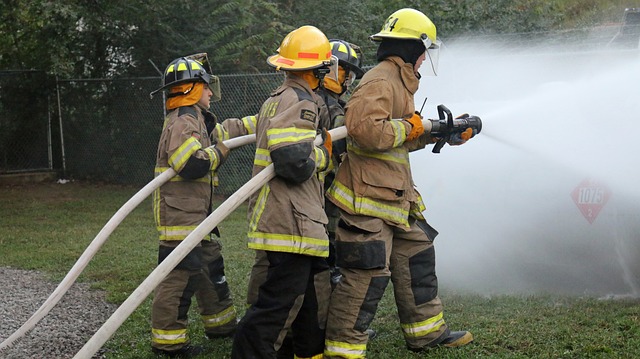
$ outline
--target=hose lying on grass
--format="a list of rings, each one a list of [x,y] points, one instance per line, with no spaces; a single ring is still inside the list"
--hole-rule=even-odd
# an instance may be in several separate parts
[[[252,194],[258,190],[275,176],[274,164],[270,164],[245,184],[219,206],[178,245],[150,274],[126,300],[120,306],[74,357],[74,359],[91,358],[114,333],[122,324],[179,262],[209,233],[248,198]],[[345,138],[347,132],[344,126],[329,131],[333,141]],[[322,137],[317,135],[315,142],[317,146],[322,143]]]
[[[54,291],[40,307],[23,325],[0,344],[0,351],[9,346],[32,330],[39,321],[47,315],[50,311],[61,299],[70,288],[91,260],[117,227],[136,207],[158,188],[175,176],[176,172],[170,168],[160,175],[156,177],[140,190],[119,209],[111,218],[85,250],[65,277],[60,283]],[[224,141],[225,146],[231,149],[255,142],[255,135],[247,135]]]

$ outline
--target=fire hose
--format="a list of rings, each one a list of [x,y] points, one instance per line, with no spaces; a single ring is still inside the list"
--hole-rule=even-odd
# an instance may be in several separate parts
[[[273,165],[270,165],[249,181],[225,201],[194,230],[147,278],[112,315],[76,355],[76,358],[91,357],[113,334],[128,317],[172,269],[181,260],[196,246],[200,239],[213,229],[253,193],[275,176]],[[9,346],[28,332],[59,302],[110,235],[124,219],[129,214],[146,198],[156,189],[176,175],[174,169],[169,169],[157,177],[140,190],[115,213],[94,239],[54,291],[34,314],[17,330],[0,344],[0,351]],[[457,131],[460,124],[470,124],[457,121],[455,128],[451,126],[451,116],[447,109],[449,121],[445,118],[437,120],[424,119],[423,123],[431,122],[433,127],[437,122],[442,124],[440,134],[448,136]],[[225,145],[231,149],[255,142],[255,135],[248,135],[225,141]],[[338,140],[346,137],[346,127],[340,127],[330,131],[333,140]],[[472,125],[478,124],[477,133],[481,128],[481,122],[478,118]],[[446,109],[442,104],[437,109],[442,117],[441,107]],[[321,138],[317,137],[316,144],[321,144]]]
[[[174,267],[210,232],[254,193],[275,176],[274,164],[270,164],[245,184],[219,206],[181,242],[149,275],[120,306],[88,341],[74,357],[74,359],[89,359],[95,354],[133,312],[149,295]],[[346,127],[342,126],[329,131],[333,141],[345,138],[347,134]],[[450,135],[455,131],[463,132],[464,128],[456,128],[449,126],[446,135]],[[438,120],[423,119],[423,124],[436,121],[447,120],[446,118]],[[318,135],[315,140],[316,145],[322,144],[322,138]],[[481,128],[481,122],[478,117],[477,120]]]
[[[155,178],[140,190],[121,207],[111,218],[85,250],[65,277],[60,283],[54,291],[33,315],[17,330],[0,344],[0,351],[14,343],[17,340],[33,329],[38,322],[49,313],[67,292],[84,269],[120,223],[145,199],[155,190],[175,176],[176,172],[171,168]],[[231,149],[255,142],[255,135],[247,135],[224,141],[225,146]]]

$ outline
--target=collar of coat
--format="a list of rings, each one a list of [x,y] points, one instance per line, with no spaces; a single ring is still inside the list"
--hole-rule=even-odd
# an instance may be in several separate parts
[[[314,93],[307,82],[302,78],[298,76],[291,74],[287,73],[284,81],[282,85],[281,85],[271,93],[271,97],[276,96],[283,92],[288,87],[300,88],[310,94],[310,95]]]
[[[415,94],[418,88],[419,84],[419,77],[415,73],[413,64],[409,63],[405,63],[399,56],[390,56],[383,60],[383,62],[388,62],[394,65],[398,70],[401,79],[404,85],[410,93]]]

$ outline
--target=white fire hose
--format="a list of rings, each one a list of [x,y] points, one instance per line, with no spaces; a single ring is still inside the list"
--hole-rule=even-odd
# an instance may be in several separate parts
[[[275,176],[274,166],[271,164],[246,183],[219,206],[199,225],[160,263],[129,297],[120,306],[74,357],[74,359],[91,358],[114,333],[122,324],[168,274],[198,243],[250,196]],[[338,140],[346,137],[347,129],[343,126],[329,131],[333,140]],[[322,144],[322,140],[319,135],[315,141],[316,145]]]
[[[10,346],[17,340],[30,331],[55,306],[69,289],[85,268],[97,252],[106,241],[120,223],[145,199],[155,190],[175,176],[176,172],[170,168],[147,184],[130,199],[115,213],[98,234],[54,291],[34,314],[17,330],[0,344],[0,351]],[[224,141],[225,146],[231,149],[255,142],[255,135],[247,135]]]
[[[219,206],[164,259],[120,306],[73,358],[91,358],[133,312],[166,276],[198,243],[251,195],[276,175],[272,164],[250,180]],[[176,175],[174,169],[169,169],[150,182],[125,203],[111,218],[90,244],[55,290],[32,316],[17,330],[0,344],[0,352],[30,331],[61,299],[118,225],[145,199],[158,188]],[[255,135],[247,135],[224,141],[225,145],[231,149],[255,142]],[[329,131],[333,141],[345,138],[347,134],[347,129],[343,126]],[[322,144],[322,140],[319,135],[315,141],[316,145]],[[423,119],[423,124],[428,127],[430,119]]]

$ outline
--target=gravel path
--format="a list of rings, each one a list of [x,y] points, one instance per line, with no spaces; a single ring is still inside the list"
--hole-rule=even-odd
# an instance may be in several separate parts
[[[88,284],[76,282],[54,308],[36,325],[34,329],[7,349],[0,353],[0,358],[14,359],[33,358],[72,358],[118,307],[114,305],[106,303],[103,292],[90,290]],[[46,280],[45,276],[37,272],[0,267],[0,341],[4,340],[28,320],[31,316],[44,302],[55,289],[58,283],[53,283]],[[94,358],[102,358],[99,352]]]

